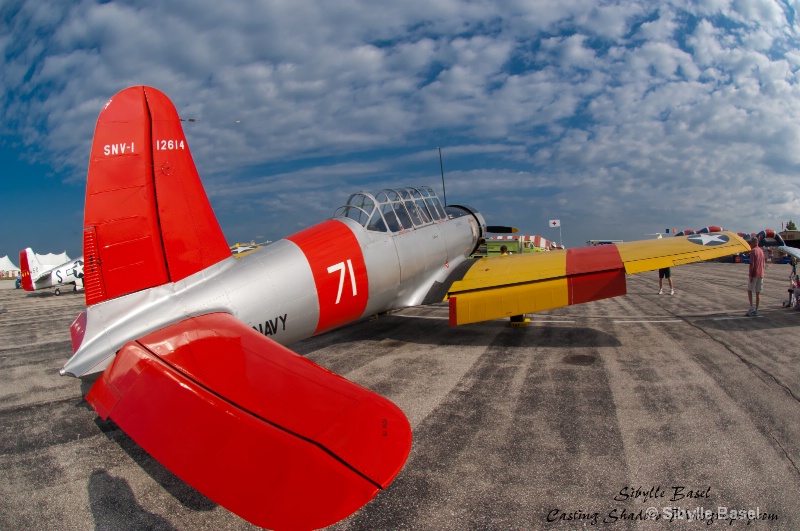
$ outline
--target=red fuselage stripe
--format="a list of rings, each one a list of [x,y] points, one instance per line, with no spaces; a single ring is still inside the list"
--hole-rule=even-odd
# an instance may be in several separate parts
[[[305,255],[311,268],[317,291],[320,313],[315,335],[345,324],[361,317],[367,305],[369,290],[367,270],[359,242],[349,227],[337,220],[328,220],[286,238],[298,245]]]

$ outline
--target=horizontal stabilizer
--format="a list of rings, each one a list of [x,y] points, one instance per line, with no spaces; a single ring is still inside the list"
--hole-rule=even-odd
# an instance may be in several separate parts
[[[411,426],[400,409],[388,400],[321,367],[265,337],[228,314],[215,313],[185,320],[125,345],[86,397],[102,418],[111,417],[131,438],[171,471],[212,500],[254,524],[272,529],[324,527],[348,516],[368,502],[399,473],[411,448]]]

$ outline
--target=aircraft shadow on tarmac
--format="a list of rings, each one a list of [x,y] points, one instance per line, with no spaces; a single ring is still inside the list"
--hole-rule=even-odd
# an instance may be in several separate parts
[[[443,346],[515,346],[519,341],[521,335],[524,339],[523,343],[526,348],[559,348],[616,347],[622,345],[614,335],[586,326],[550,326],[546,324],[521,328],[512,328],[507,322],[493,321],[454,327],[449,326],[446,320],[409,316],[387,316],[376,319],[361,322],[293,344],[293,349],[300,354],[309,354],[315,351],[344,342],[373,341],[393,340],[404,343]]]
[[[104,470],[96,470],[91,473],[88,485],[88,491],[91,511],[94,519],[96,529],[137,529],[170,530],[176,529],[163,517],[145,510],[137,501],[134,494],[127,481],[121,478],[114,477]],[[124,526],[120,528],[120,522],[125,522]]]
[[[96,423],[106,437],[118,444],[121,449],[126,452],[137,465],[183,506],[195,511],[209,511],[215,508],[216,504],[175,475],[148,454],[126,434],[119,429],[111,420],[103,421],[97,416]],[[150,528],[147,526],[141,527],[137,529]]]
[[[215,508],[216,504],[182,480],[149,455],[134,441],[126,434],[118,428],[111,419],[105,421],[96,415],[95,423],[100,431],[110,440],[114,442],[146,473],[183,506],[195,511],[209,511]],[[81,388],[82,396],[86,395],[94,382],[92,379],[82,381]],[[117,512],[135,509],[132,504],[121,504]],[[132,526],[131,529],[151,528],[149,524],[141,526]],[[80,404],[91,410],[91,406],[83,399]],[[98,528],[108,528],[99,525]],[[91,492],[91,479],[90,481],[90,496]],[[129,497],[133,498],[132,491]],[[160,529],[163,527],[155,526]]]
[[[24,296],[27,298],[45,298],[56,297],[54,291],[50,289],[43,289],[39,290],[30,292],[26,292]],[[77,296],[84,297],[83,291],[74,291],[68,287],[63,289],[58,297],[68,297]]]

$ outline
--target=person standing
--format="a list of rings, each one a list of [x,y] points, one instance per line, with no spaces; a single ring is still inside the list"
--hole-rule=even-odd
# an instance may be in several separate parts
[[[671,268],[663,268],[659,270],[659,290],[658,294],[661,295],[663,291],[663,280],[665,277],[668,281],[670,288],[670,295],[674,295],[674,290],[673,281],[671,277]]]
[[[758,316],[758,309],[760,301],[760,294],[762,290],[764,273],[766,266],[766,259],[763,251],[758,245],[758,238],[752,235],[749,242],[751,249],[749,263],[748,290],[747,290],[750,307],[745,315],[749,317]],[[754,297],[752,296],[755,292],[755,304],[753,303]]]

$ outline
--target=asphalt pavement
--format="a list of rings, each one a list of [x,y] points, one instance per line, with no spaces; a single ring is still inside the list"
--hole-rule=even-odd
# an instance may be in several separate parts
[[[658,295],[656,272],[628,277],[628,296],[533,315],[533,324],[521,330],[499,321],[449,328],[446,304],[415,308],[369,320],[291,345],[294,351],[394,401],[407,413],[415,439],[408,462],[392,485],[354,515],[330,528],[340,530],[412,529],[416,530],[511,529],[800,529],[800,312],[781,307],[787,296],[789,265],[769,266],[759,317],[746,318],[746,264],[702,263],[673,268],[676,295]],[[83,399],[91,383],[57,375],[70,353],[69,324],[84,307],[83,293],[28,292],[2,288],[0,304],[0,529],[252,529],[251,525],[199,494],[147,455],[110,421],[102,422]]]

